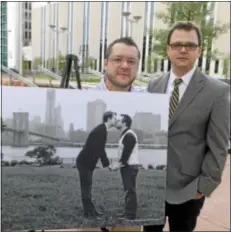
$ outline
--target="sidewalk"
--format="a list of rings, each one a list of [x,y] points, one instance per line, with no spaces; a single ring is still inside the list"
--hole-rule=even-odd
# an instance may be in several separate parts
[[[223,175],[223,179],[221,184],[218,188],[214,193],[211,198],[207,200],[203,209],[201,213],[197,228],[196,230],[199,231],[230,231],[230,157],[229,155],[226,165],[225,170]]]

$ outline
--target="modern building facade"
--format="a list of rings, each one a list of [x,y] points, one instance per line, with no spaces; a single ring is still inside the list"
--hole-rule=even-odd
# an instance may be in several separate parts
[[[146,112],[138,112],[134,115],[133,119],[132,128],[143,131],[143,132],[152,134],[153,135],[157,134],[156,133],[161,131],[161,115],[156,115],[152,113]]]
[[[24,2],[22,3],[23,5],[22,9],[23,11],[23,46],[29,46],[31,43],[31,33],[32,27],[31,22],[32,18],[31,14],[32,8],[32,3],[30,2]]]
[[[8,29],[7,12],[8,14],[7,6],[7,2],[1,2],[0,4],[1,10],[0,8],[1,20],[1,36],[0,34],[1,40],[1,64],[2,64],[7,67],[8,65],[8,48],[7,50],[8,44]]]
[[[8,38],[7,42],[8,62],[8,67],[11,68],[17,69],[19,71],[21,66],[22,60],[19,58],[23,56],[23,47],[25,46],[29,46],[31,43],[31,32],[32,26],[31,24],[32,18],[31,14],[32,4],[31,2],[2,2],[1,4],[5,3],[7,10],[7,34]]]
[[[103,115],[105,112],[107,107],[105,103],[101,100],[100,99],[90,102],[87,103],[87,128],[86,128],[88,132],[89,132],[95,127],[101,123],[102,123],[102,119]]]
[[[164,28],[167,26],[155,17],[155,13],[161,11],[165,10],[166,5],[161,2],[153,2],[68,2],[42,3],[44,4],[33,3],[32,16],[33,27],[32,30],[32,54],[33,58],[39,57],[45,60],[55,57],[60,52],[64,55],[70,53],[78,55],[84,59],[83,55],[87,51],[88,56],[95,60],[95,69],[99,71],[103,71],[103,61],[106,48],[112,41],[121,36],[127,35],[132,36],[138,45],[142,55],[141,60],[140,71],[145,71],[145,65],[153,47],[153,41],[147,30],[151,28]],[[230,2],[215,2],[213,6],[214,10],[213,21],[229,22],[230,12]],[[219,38],[214,44],[214,48],[225,53],[230,50],[229,32]],[[138,22],[129,23],[123,15],[126,12],[131,12],[130,18],[132,19],[135,16],[140,16]]]

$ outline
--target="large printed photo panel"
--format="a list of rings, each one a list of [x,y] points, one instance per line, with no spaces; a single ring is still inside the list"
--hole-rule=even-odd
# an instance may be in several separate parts
[[[2,170],[2,229],[12,231],[25,230],[91,228],[110,226],[136,226],[154,224],[163,224],[165,212],[164,206],[166,183],[168,112],[169,108],[169,97],[165,94],[135,93],[135,94],[127,93],[57,89],[14,87],[2,86],[2,117],[1,121],[2,137],[2,152],[1,156]]]

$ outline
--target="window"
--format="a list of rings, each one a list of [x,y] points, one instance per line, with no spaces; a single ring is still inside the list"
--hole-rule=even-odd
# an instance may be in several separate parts
[[[26,30],[25,34],[25,38],[27,38],[28,35]]]
[[[29,28],[28,27],[27,22],[25,22],[25,29]]]
[[[29,39],[31,39],[31,32],[29,30]]]
[[[31,29],[31,22],[29,22],[29,29]]]
[[[28,15],[26,11],[25,14],[25,19],[27,19]]]

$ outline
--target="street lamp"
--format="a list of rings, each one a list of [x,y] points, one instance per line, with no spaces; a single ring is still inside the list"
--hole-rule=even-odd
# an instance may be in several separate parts
[[[55,59],[54,61],[55,57],[55,34],[53,34],[53,57],[52,64],[53,62],[52,68],[52,72],[55,72]],[[54,32],[55,32],[55,27],[57,26],[53,25],[49,25],[50,29]]]
[[[131,34],[131,38],[133,34],[133,24],[135,23],[137,24],[142,17],[143,16],[140,16],[136,15],[131,18],[128,17],[132,14],[129,12],[122,12],[122,16],[126,18],[126,19],[130,24],[131,29],[130,30]],[[128,28],[126,28],[126,36],[128,36]]]
[[[57,30],[55,25],[49,25],[50,29],[55,33],[55,32],[57,33],[57,37],[59,37],[59,33],[64,33],[66,32],[68,28],[66,27],[59,27],[61,28]],[[53,49],[53,66],[52,71],[55,72],[55,48],[54,48]],[[56,51],[56,55],[58,55],[59,46],[57,42]],[[55,35],[54,33],[53,40],[54,46],[55,47]],[[57,68],[59,71],[59,65],[57,61]],[[67,32],[68,35],[71,32]]]
[[[88,63],[87,64],[88,60],[88,55],[89,49],[87,44],[85,45],[81,45],[79,49],[79,55],[81,55],[81,61],[82,61],[81,63],[82,73],[86,73],[85,72],[85,65],[88,70]],[[86,70],[87,73],[89,71],[87,70]]]

